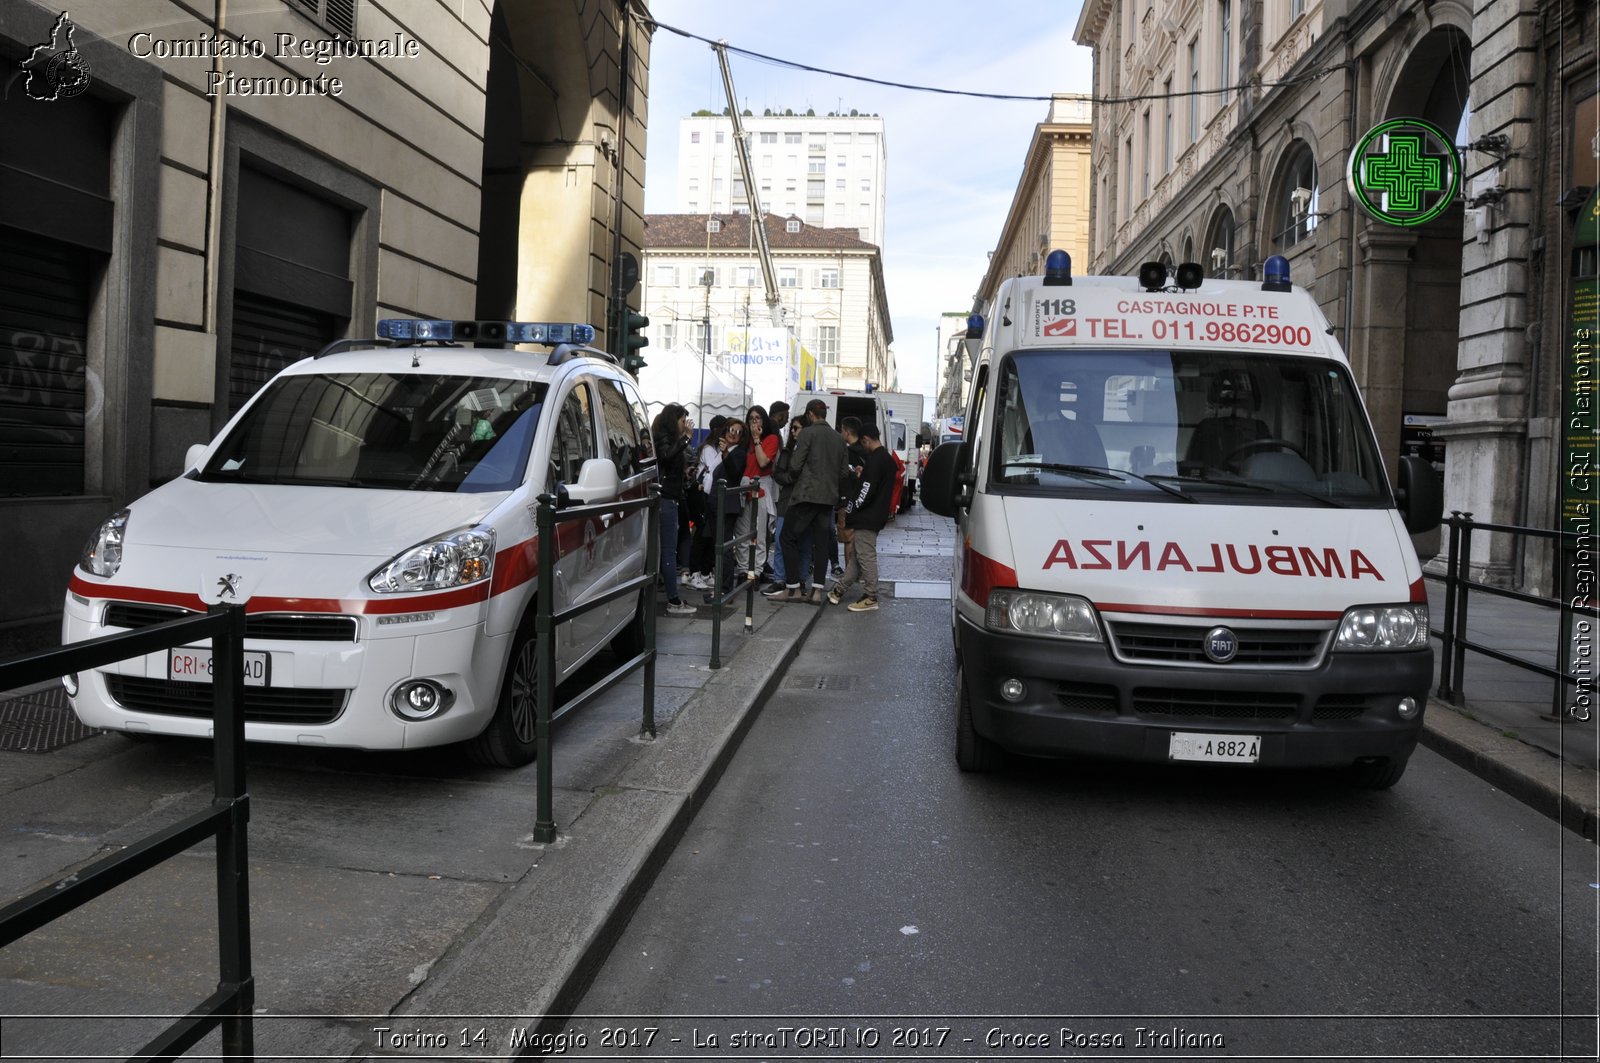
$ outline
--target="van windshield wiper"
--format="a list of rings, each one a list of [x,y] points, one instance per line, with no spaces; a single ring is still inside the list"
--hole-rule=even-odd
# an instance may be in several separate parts
[[[1139,480],[1186,502],[1195,503],[1196,499],[1180,489],[1161,482],[1154,478],[1123,470],[1088,465],[1066,464],[1030,460],[1026,461],[1008,461],[1003,463],[1006,468],[1029,468],[1078,476],[1086,479],[1095,477],[1120,479],[1123,483],[1130,479]]]

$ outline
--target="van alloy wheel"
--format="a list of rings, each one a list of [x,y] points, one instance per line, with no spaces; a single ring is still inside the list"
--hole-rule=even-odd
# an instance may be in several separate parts
[[[537,703],[538,643],[530,620],[516,635],[496,703],[496,711],[484,731],[467,743],[468,753],[475,762],[491,766],[510,768],[520,767],[532,762],[536,756],[536,709]]]

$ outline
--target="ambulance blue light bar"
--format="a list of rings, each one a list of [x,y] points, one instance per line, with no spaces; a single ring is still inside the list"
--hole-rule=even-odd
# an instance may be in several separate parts
[[[1043,284],[1047,286],[1070,286],[1072,282],[1071,277],[1071,263],[1070,256],[1065,250],[1057,249],[1050,252],[1046,257]]]
[[[982,338],[985,326],[985,321],[982,315],[977,313],[971,313],[967,319],[967,336],[970,338]]]
[[[399,341],[436,342],[476,341],[554,345],[568,343],[591,344],[596,336],[593,326],[580,323],[547,323],[476,320],[383,319],[378,322],[377,334],[379,338]]]
[[[1264,281],[1262,285],[1262,291],[1286,292],[1291,290],[1290,268],[1286,258],[1281,255],[1272,255],[1267,258],[1263,266]]]

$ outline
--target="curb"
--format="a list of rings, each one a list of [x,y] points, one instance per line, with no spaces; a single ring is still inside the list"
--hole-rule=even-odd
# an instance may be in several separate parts
[[[1548,752],[1505,735],[1477,721],[1446,702],[1430,697],[1419,742],[1589,841],[1600,840],[1600,776],[1585,767],[1568,763]]]

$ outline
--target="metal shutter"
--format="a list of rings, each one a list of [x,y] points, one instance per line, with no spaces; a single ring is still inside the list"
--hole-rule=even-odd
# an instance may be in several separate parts
[[[341,331],[334,316],[241,290],[235,290],[229,386],[229,414],[237,411],[249,397],[285,366],[316,353]]]
[[[0,226],[0,381],[0,496],[43,496],[83,494],[87,366],[87,328],[94,280],[106,256],[59,241]]]

